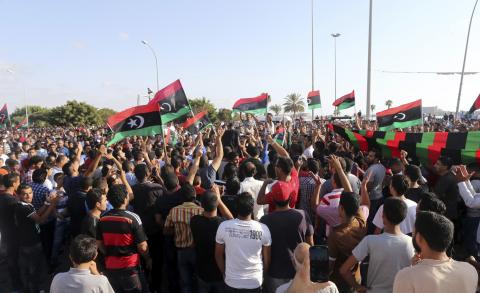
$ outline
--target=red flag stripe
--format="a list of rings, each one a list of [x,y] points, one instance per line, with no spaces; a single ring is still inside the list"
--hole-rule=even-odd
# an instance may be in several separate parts
[[[136,114],[148,113],[152,112],[159,111],[159,107],[157,103],[152,103],[154,104],[150,104],[138,106],[130,108],[127,109],[121,112],[115,114],[109,117],[107,123],[112,127],[131,116],[135,115]]]
[[[313,91],[309,92],[308,97],[320,96],[320,92],[317,90],[318,91]]]
[[[417,107],[421,107],[422,103],[422,101],[420,98],[419,100],[396,107],[392,108],[379,112],[375,113],[377,117],[382,116],[387,116],[397,114],[397,113],[405,111],[409,109]]]
[[[369,147],[368,144],[367,140],[361,134],[354,132],[353,133],[358,143],[360,150],[364,152],[367,152]]]
[[[185,129],[192,125],[197,121],[201,119],[203,116],[207,114],[206,110],[201,112],[197,113],[194,117],[187,119],[183,125],[184,130]]]
[[[177,79],[177,80],[157,92],[152,100],[148,103],[149,105],[153,104],[157,104],[160,101],[175,94],[178,90],[182,89],[181,81]]]
[[[428,158],[433,165],[436,162],[440,156],[441,152],[442,149],[446,147],[447,140],[448,136],[448,132],[437,132],[436,131],[434,140],[432,144],[427,148],[428,150]]]
[[[386,143],[387,147],[389,148],[391,152],[391,156],[394,157],[398,158],[400,157],[400,153],[399,144],[400,142],[405,140],[406,136],[406,133],[404,132],[396,132],[393,140],[388,140]]]
[[[474,104],[475,109],[480,109],[480,93],[479,95],[475,101]]]
[[[344,101],[348,99],[355,98],[355,94],[354,90],[350,93],[345,95],[338,99],[334,101],[332,105],[335,106],[337,106],[344,102]]]
[[[238,106],[243,104],[259,102],[264,100],[268,98],[268,94],[266,93],[264,93],[259,96],[251,98],[242,98],[237,100],[233,106],[233,108],[239,107]]]

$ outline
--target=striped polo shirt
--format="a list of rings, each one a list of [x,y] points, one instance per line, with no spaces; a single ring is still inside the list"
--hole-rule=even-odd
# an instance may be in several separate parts
[[[115,270],[133,268],[140,264],[140,256],[137,251],[137,245],[147,240],[147,238],[144,232],[140,218],[138,215],[130,211],[114,209],[106,213],[100,220],[97,226],[97,240],[102,241],[106,251],[105,260],[105,265],[107,270]]]

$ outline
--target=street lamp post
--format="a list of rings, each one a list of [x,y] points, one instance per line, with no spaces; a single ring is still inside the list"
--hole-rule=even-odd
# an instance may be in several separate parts
[[[156,54],[154,50],[147,41],[143,40],[141,42],[150,49],[154,57],[155,61],[156,73],[156,77],[157,91],[159,91],[159,79],[158,66],[158,62]]]
[[[335,82],[334,95],[334,99],[337,99],[337,69],[336,46],[336,39],[342,34],[338,33],[334,33],[330,35],[334,38],[334,72],[335,78],[334,76]]]
[[[467,35],[465,49],[463,62],[460,80],[459,90],[456,107],[455,118],[456,120],[458,117],[459,107],[460,103],[461,95],[462,90],[464,73],[467,55],[468,47],[469,43],[469,39],[471,28],[472,22],[476,7],[478,3],[478,0],[476,0],[475,5],[474,5],[470,19]]]
[[[23,81],[24,80],[20,80],[21,84],[23,88],[24,99],[25,105],[25,111],[26,121],[27,129],[29,126],[28,107],[27,100],[26,90],[25,85]],[[15,75],[15,71],[10,68],[9,67],[6,71],[12,75],[13,76]]]
[[[369,120],[370,114],[370,97],[371,87],[370,89],[371,83],[371,54],[372,34],[372,10],[373,0],[369,0],[369,25],[368,46],[368,58],[367,79],[367,95],[366,116]]]

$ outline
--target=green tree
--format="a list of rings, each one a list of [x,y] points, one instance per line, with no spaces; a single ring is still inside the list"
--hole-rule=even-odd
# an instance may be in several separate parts
[[[117,113],[115,110],[108,108],[102,108],[97,110],[98,114],[99,115],[102,122],[102,123],[106,123],[109,117]]]
[[[303,112],[305,109],[305,105],[304,101],[300,99],[301,95],[296,93],[291,93],[293,94],[290,94],[285,97],[285,101],[283,105],[284,107],[284,112],[289,113],[289,112],[293,112],[294,116],[294,120],[296,117],[296,113]]]
[[[59,106],[54,108],[49,111],[48,120],[51,125],[60,126],[81,126],[102,125],[103,122],[96,108],[86,103],[73,100],[74,101],[67,101],[66,105]]]
[[[282,109],[282,106],[277,104],[272,105],[270,106],[270,110],[274,112],[275,116],[277,116],[281,113]]]
[[[43,107],[35,105],[28,106],[29,124],[34,126],[43,127],[48,126],[48,117],[50,109]],[[14,112],[10,114],[10,118],[13,124],[17,124],[21,122],[25,117],[25,106],[20,108],[16,108]]]
[[[388,109],[390,109],[393,103],[393,101],[392,100],[388,100],[385,102],[385,106],[386,105]]]
[[[225,122],[229,122],[233,120],[232,114],[232,110],[231,109],[221,108],[219,108],[216,116],[219,121]]]
[[[195,114],[196,114],[202,111],[206,111],[208,112],[208,116],[210,119],[212,123],[216,122],[217,118],[216,108],[214,104],[208,99],[204,97],[201,98],[189,99],[189,103],[194,113]]]

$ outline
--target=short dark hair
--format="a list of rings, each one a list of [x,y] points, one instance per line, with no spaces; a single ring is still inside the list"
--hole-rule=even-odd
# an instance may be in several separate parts
[[[419,211],[429,211],[444,215],[446,214],[446,206],[444,202],[439,199],[438,198],[434,193],[428,192],[424,192],[426,193],[423,193],[417,207]]]
[[[316,160],[312,158],[308,158],[307,161],[307,167],[308,171],[310,171],[315,174],[317,174],[320,168],[319,162]]]
[[[450,157],[446,156],[440,156],[438,159],[442,165],[447,166],[448,170],[449,169],[451,168],[453,164],[453,160]]]
[[[80,179],[79,183],[81,190],[87,190],[93,186],[93,178],[89,176],[81,176]]]
[[[201,205],[204,210],[208,212],[211,212],[217,209],[218,205],[218,201],[217,196],[215,192],[211,190],[208,190],[204,192],[201,197]]]
[[[360,206],[359,198],[358,194],[356,194],[352,192],[347,192],[343,191],[341,195],[339,204],[344,210],[347,217],[351,217],[357,214]]]
[[[42,168],[35,170],[32,174],[32,180],[34,183],[43,184],[45,181],[47,177],[47,170],[43,168]]]
[[[385,200],[383,207],[383,214],[388,221],[390,223],[394,225],[398,225],[406,218],[407,212],[407,207],[403,200],[399,198],[391,197]]]
[[[227,180],[231,178],[237,177],[238,170],[236,166],[232,163],[230,162],[226,164],[223,171],[222,178],[227,179]]]
[[[70,257],[72,261],[76,264],[80,264],[89,262],[94,260],[97,255],[97,247],[95,239],[85,235],[81,234],[76,236],[72,242],[70,246]]]
[[[91,209],[95,208],[96,204],[101,202],[102,194],[101,190],[96,188],[91,190],[87,193],[85,201],[87,206],[89,210],[93,210]]]
[[[283,173],[289,175],[294,165],[292,160],[288,157],[280,156],[279,155],[276,161],[276,166],[281,169]]]
[[[375,158],[379,160],[383,159],[382,158],[382,153],[380,149],[376,148],[372,148],[368,151],[371,152],[373,152],[375,154]]]
[[[251,194],[247,192],[243,192],[238,195],[235,198],[237,209],[237,214],[242,217],[247,217],[252,214],[254,206],[254,200]]]
[[[234,177],[233,178],[229,178],[226,182],[225,190],[226,194],[231,195],[237,195],[240,189],[240,183],[238,179],[239,178]]]
[[[191,184],[187,183],[183,185],[182,186],[179,191],[183,196],[185,201],[191,202],[195,200],[196,196],[196,192],[194,187]]]
[[[125,201],[128,196],[128,193],[124,184],[113,184],[109,189],[107,196],[109,202],[114,208],[118,208],[122,205],[123,205]]]
[[[247,162],[244,167],[244,173],[245,177],[252,177],[256,174],[256,170],[257,171],[254,163],[252,162]]]
[[[233,151],[230,152],[226,154],[228,155],[226,157],[228,161],[232,161],[234,159],[239,156],[237,152]]]
[[[43,162],[43,158],[39,156],[32,156],[34,157],[30,158],[29,163],[30,166],[37,164],[41,162]]]
[[[426,211],[421,211],[416,215],[415,228],[416,233],[419,233],[425,240],[430,248],[431,249],[438,252],[443,252],[447,250],[451,243],[453,239],[454,227],[453,223],[446,217],[437,213]]]
[[[148,174],[148,170],[146,165],[144,164],[139,164],[135,166],[134,172],[135,176],[138,180],[139,182],[143,182],[147,176]]]
[[[400,195],[404,195],[407,190],[409,186],[405,176],[403,175],[393,175],[391,178],[391,185],[394,190]]]
[[[248,145],[247,148],[247,152],[251,157],[255,157],[259,155],[259,151],[258,148],[252,145]]]
[[[18,173],[9,173],[3,176],[3,184],[5,188],[8,188],[13,187],[14,184],[17,180],[20,177]]]
[[[415,165],[407,165],[405,168],[405,174],[412,182],[416,182],[419,181],[422,175],[421,176],[421,171],[419,167]]]
[[[165,188],[170,191],[174,189],[178,186],[179,182],[178,178],[175,173],[171,172],[167,172],[169,173],[166,173],[163,179],[164,181]]]
[[[22,183],[22,185],[21,183],[17,189],[17,194],[20,194],[21,192],[21,191],[29,189],[32,189],[31,186],[25,183]]]

